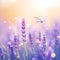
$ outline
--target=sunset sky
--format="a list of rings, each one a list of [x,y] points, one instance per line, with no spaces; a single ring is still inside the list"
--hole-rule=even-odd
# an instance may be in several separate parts
[[[25,19],[28,25],[29,24],[36,24],[36,20],[34,19],[34,15],[35,16],[43,18],[44,16],[44,19],[47,15],[48,19],[47,17],[47,23],[51,25],[54,21],[55,18],[59,18],[60,16],[60,0],[0,0],[0,15],[3,15],[7,20],[9,22],[13,24],[15,21],[16,16],[17,17],[21,18],[25,18]],[[32,23],[32,21],[33,21],[33,22]]]

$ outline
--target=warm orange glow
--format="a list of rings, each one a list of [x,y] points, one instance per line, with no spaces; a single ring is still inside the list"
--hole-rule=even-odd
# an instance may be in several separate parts
[[[24,17],[26,19],[27,23],[27,24],[31,24],[30,23],[34,25],[37,25],[38,26],[38,24],[36,24],[36,22],[34,18],[34,16],[42,17],[43,19],[43,16],[48,16],[48,21],[47,19],[48,26],[51,26],[53,24],[54,20],[53,19],[58,16],[60,17],[60,3],[59,5],[60,1],[58,0],[7,0],[9,1],[5,0],[0,0],[0,13],[5,16],[9,23],[14,23],[15,19],[14,21],[14,17],[20,17],[20,18]],[[32,21],[33,19],[33,23]]]

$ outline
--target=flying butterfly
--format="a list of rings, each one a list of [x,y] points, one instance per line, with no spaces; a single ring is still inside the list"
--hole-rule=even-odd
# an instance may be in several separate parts
[[[42,18],[42,19],[38,17],[35,16],[34,18],[35,18],[37,22],[43,23],[45,20],[45,18]]]

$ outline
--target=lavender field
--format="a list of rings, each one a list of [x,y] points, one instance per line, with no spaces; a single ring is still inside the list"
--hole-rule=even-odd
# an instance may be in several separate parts
[[[21,21],[20,25],[22,25],[17,28],[16,26],[16,31],[17,29],[16,33],[13,29],[14,28],[8,27],[8,26],[7,22],[3,19],[0,23],[0,60],[60,60],[60,23],[58,22],[54,22],[54,26],[52,28],[45,30],[41,31],[43,30],[34,28],[32,27],[34,26],[30,26],[33,28],[28,29],[27,30],[25,21],[24,17]]]

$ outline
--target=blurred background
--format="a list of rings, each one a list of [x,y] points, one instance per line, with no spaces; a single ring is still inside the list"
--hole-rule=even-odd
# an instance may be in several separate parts
[[[60,0],[0,0],[0,47],[1,49],[2,47],[2,51],[0,48],[0,52],[1,54],[2,52],[2,56],[0,53],[0,57],[1,60],[4,59],[6,60],[8,58],[8,60],[9,60],[9,58],[11,58],[11,60],[13,60],[15,58],[15,60],[19,60],[18,59],[20,60],[20,57],[21,56],[21,60],[28,60],[28,59],[33,60],[35,59],[36,60],[36,56],[38,59],[37,60],[42,59],[40,55],[38,55],[38,53],[42,52],[40,50],[40,49],[43,45],[43,47],[45,47],[44,42],[45,44],[45,37],[46,39],[46,43],[47,41],[46,46],[47,44],[46,49],[49,49],[48,51],[46,50],[47,52],[48,53],[44,52],[43,54],[45,54],[43,58],[45,57],[46,58],[42,60],[60,60],[59,59],[60,55],[59,55],[60,53],[56,52],[60,50],[59,47],[60,49]],[[32,50],[29,50],[29,38],[31,41],[31,36],[32,34],[33,46],[31,47]],[[42,45],[41,43],[42,46],[41,46],[39,45],[41,41],[39,41],[40,37],[39,33],[40,34],[41,32],[42,36],[41,34],[42,41]],[[25,37],[25,33],[24,35],[25,31],[26,33],[26,38],[25,38],[22,39],[22,36]],[[18,46],[17,49],[19,51],[16,51],[14,50],[16,50],[16,45]],[[35,50],[38,48],[39,51],[38,52],[36,51]],[[27,55],[27,58],[25,55],[29,53],[29,54],[31,55]],[[37,53],[38,56],[40,57],[38,57],[34,54]],[[18,40],[16,41],[20,43],[17,44],[15,40]],[[23,43],[26,41],[24,40],[26,39],[27,43]],[[17,59],[15,56],[14,53],[15,54],[16,53]],[[58,47],[54,45],[54,44],[58,45]],[[20,55],[21,53],[22,51],[23,55]],[[7,45],[10,45],[8,46],[9,48],[8,50]],[[26,49],[26,45],[28,45],[27,47]],[[24,29],[26,28],[26,31]],[[12,54],[13,55],[13,59],[12,56]],[[45,56],[46,54],[47,56],[47,57]],[[13,44],[16,43],[15,45]],[[22,49],[23,51],[20,50]],[[57,49],[56,51],[54,50]],[[31,53],[32,51],[32,54],[30,54]],[[23,40],[23,42],[21,41]],[[5,50],[5,54],[4,52]],[[15,52],[15,53],[13,52],[15,51]],[[35,52],[33,52],[34,50]],[[9,56],[10,53],[10,57]],[[23,56],[25,57],[22,57]],[[51,57],[53,58],[50,58]],[[32,48],[33,47],[33,49]]]

